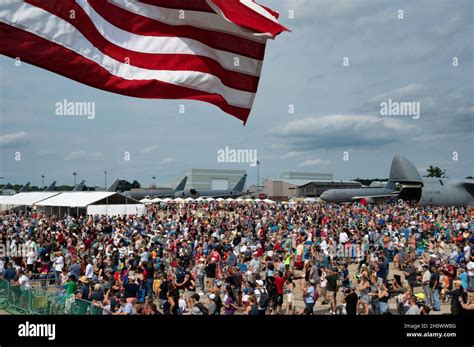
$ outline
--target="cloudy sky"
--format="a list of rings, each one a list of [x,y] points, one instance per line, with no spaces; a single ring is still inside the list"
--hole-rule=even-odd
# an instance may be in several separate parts
[[[260,0],[263,4],[281,12],[281,24],[293,29],[291,33],[284,33],[268,44],[262,77],[254,107],[247,125],[209,104],[189,101],[144,100],[116,95],[91,88],[24,63],[17,67],[12,59],[0,56],[0,112],[0,176],[6,177],[3,182],[40,184],[43,173],[48,181],[73,184],[72,172],[77,172],[78,179],[86,179],[89,185],[104,185],[104,170],[108,170],[109,184],[114,178],[137,179],[144,185],[152,184],[152,176],[165,183],[173,181],[188,168],[219,168],[246,169],[249,175],[247,184],[256,183],[257,169],[246,164],[226,164],[217,162],[217,151],[227,146],[232,149],[257,149],[261,177],[277,177],[283,171],[330,172],[339,180],[360,177],[387,177],[393,154],[406,155],[422,173],[430,164],[445,168],[449,177],[474,176],[474,66],[472,41],[474,4],[473,0],[350,0]],[[72,101],[94,101],[96,109],[96,119],[55,115],[55,104],[65,99]],[[388,100],[420,103],[420,118],[380,114],[380,103]],[[180,104],[186,105],[184,115],[179,112]],[[130,161],[124,160],[124,152],[130,152]],[[22,160],[14,160],[19,151]]]

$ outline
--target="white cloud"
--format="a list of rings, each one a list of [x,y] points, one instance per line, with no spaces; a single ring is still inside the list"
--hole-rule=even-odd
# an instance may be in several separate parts
[[[280,158],[283,159],[288,159],[295,158],[301,155],[302,153],[303,152],[295,151],[291,151],[287,153]]]
[[[140,150],[140,152],[144,154],[148,154],[156,151],[159,149],[159,146],[155,145],[156,146],[152,146],[146,147]]]
[[[163,158],[160,162],[160,164],[168,164],[176,162],[176,159],[175,159],[171,157],[167,157]]]
[[[91,153],[81,150],[79,151],[73,151],[66,155],[64,159],[68,161],[75,160],[93,160],[91,161],[99,160],[103,158],[103,153],[99,152],[91,152]]]
[[[306,160],[299,164],[298,166],[301,167],[305,167],[321,165],[326,165],[330,163],[331,163],[331,161],[318,159],[309,159],[311,160]]]
[[[297,120],[291,121],[270,131],[271,133],[284,139],[292,151],[300,151],[317,150],[333,148],[349,148],[379,146],[398,141],[401,136],[406,137],[410,135],[414,128],[414,124],[409,124],[405,121],[398,119],[365,115],[327,115],[320,117],[309,117]]]
[[[26,143],[27,141],[27,133],[24,131],[20,131],[18,132],[1,134],[0,137],[0,148],[5,148],[9,147],[22,145]]]
[[[386,93],[375,96],[372,100],[375,101],[386,100],[384,99],[393,98],[403,100],[418,98],[421,96],[419,95],[425,91],[422,85],[415,83],[411,83],[407,85],[390,91]]]

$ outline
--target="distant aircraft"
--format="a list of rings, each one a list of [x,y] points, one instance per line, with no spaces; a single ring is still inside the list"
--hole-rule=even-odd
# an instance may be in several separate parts
[[[109,187],[105,189],[101,188],[96,188],[95,191],[116,192],[117,188],[118,185],[120,180],[118,179],[116,179]]]
[[[474,206],[474,179],[469,179],[459,180],[443,178],[422,178],[414,166],[409,160],[402,156],[396,155],[392,161],[389,180],[386,185],[382,188],[340,189],[331,189],[326,191],[321,194],[320,198],[327,202],[339,203],[360,201],[365,203],[391,199],[401,199],[405,201],[418,201],[421,205],[440,206]]]
[[[8,188],[9,186],[7,183],[0,191],[0,195],[5,196],[15,195],[17,192],[15,190]]]
[[[17,192],[19,193],[28,191],[30,184],[30,182],[28,182]]]
[[[83,180],[77,185],[76,185],[72,191],[74,192],[78,191],[82,191],[85,185],[85,180]]]
[[[159,198],[174,197],[176,192],[184,190],[187,180],[187,176],[185,176],[176,186],[173,190],[156,189],[152,189],[135,191],[129,190],[131,191],[125,191],[121,194],[133,199],[140,200],[146,197],[156,198],[157,197]]]
[[[53,181],[48,187],[43,190],[46,192],[51,192],[55,191],[56,181]]]
[[[12,185],[9,183],[8,182],[5,186],[4,185],[0,191],[0,195],[4,195],[2,196],[9,195],[14,195],[21,192],[26,192],[28,189],[30,185],[30,182],[27,182],[18,192],[13,189],[11,189]]]
[[[115,192],[119,183],[119,181],[121,180],[117,179],[105,190],[108,192]]]
[[[176,192],[175,197],[187,198],[190,197],[194,198],[201,197],[224,198],[244,196],[245,194],[243,191],[245,184],[247,176],[248,175],[244,174],[235,185],[232,189],[228,190],[200,190],[190,189]]]

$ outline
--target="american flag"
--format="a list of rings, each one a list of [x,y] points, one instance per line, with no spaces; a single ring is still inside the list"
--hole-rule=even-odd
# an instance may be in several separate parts
[[[251,0],[54,0],[0,0],[0,53],[40,67],[93,87],[116,93],[140,98],[187,99],[204,101],[213,104],[244,122],[248,119],[258,87],[267,41],[287,29],[277,22],[279,14]]]

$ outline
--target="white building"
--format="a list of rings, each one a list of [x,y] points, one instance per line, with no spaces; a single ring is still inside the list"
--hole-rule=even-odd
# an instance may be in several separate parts
[[[208,190],[220,190],[231,189],[247,171],[243,170],[233,170],[211,169],[199,169],[193,168],[185,171],[184,176],[188,177],[185,189]],[[183,179],[180,176],[178,180]]]

